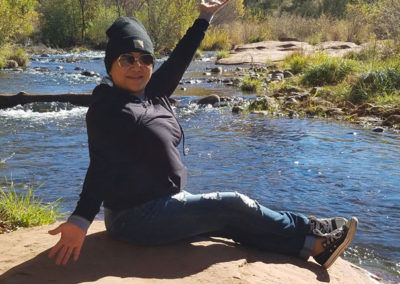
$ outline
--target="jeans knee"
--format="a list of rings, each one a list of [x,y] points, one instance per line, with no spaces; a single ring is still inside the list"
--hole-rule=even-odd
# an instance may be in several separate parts
[[[242,202],[248,207],[253,208],[259,208],[259,205],[257,201],[252,199],[249,197],[243,194],[236,192],[235,193],[235,194],[241,201]]]
[[[206,193],[201,195],[202,200],[203,199],[214,200],[221,200],[221,196],[219,192],[213,192],[211,193]]]

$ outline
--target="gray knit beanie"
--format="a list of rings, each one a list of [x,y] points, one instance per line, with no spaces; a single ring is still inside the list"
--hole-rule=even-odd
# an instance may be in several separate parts
[[[104,60],[107,73],[109,73],[111,69],[113,63],[121,54],[136,51],[149,54],[154,55],[154,50],[152,42],[145,28],[140,21],[135,18],[131,17],[120,17],[114,22],[106,32],[109,39],[106,49],[105,54]]]

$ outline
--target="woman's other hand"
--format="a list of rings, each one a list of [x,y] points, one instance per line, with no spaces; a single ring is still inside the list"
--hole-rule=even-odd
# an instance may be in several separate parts
[[[199,11],[202,12],[206,13],[213,14],[219,10],[221,8],[227,3],[230,1],[228,0],[199,0]]]
[[[62,224],[54,230],[50,230],[48,233],[52,235],[56,235],[61,233],[61,237],[59,241],[50,251],[48,257],[53,258],[57,253],[56,265],[66,265],[72,254],[74,261],[78,260],[79,256],[86,234],[83,230],[74,224],[66,222]]]

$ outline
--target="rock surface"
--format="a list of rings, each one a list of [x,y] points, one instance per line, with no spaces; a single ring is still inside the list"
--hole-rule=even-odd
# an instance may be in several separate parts
[[[343,260],[339,259],[328,271],[311,261],[307,262],[300,259],[236,246],[230,240],[224,239],[197,238],[157,247],[142,247],[112,240],[104,231],[104,223],[96,220],[92,225],[77,263],[71,263],[64,267],[56,267],[53,261],[47,258],[48,250],[58,241],[58,237],[50,236],[47,232],[58,224],[27,229],[0,235],[0,284],[21,283],[39,284],[46,283],[113,283],[117,284],[122,283],[230,283],[292,283],[303,284],[316,283],[347,284],[374,283],[366,271]]]
[[[223,64],[265,64],[269,61],[275,62],[278,61],[282,61],[285,57],[294,52],[311,53],[321,51],[325,52],[329,56],[343,56],[351,51],[359,51],[363,48],[355,43],[347,42],[331,41],[318,44],[314,46],[310,45],[309,43],[296,41],[287,41],[283,42],[279,41],[264,41],[261,42],[239,45],[232,50],[229,57],[218,60],[218,63]]]

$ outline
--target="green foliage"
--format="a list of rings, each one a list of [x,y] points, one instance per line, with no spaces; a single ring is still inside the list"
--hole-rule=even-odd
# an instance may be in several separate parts
[[[199,49],[197,49],[195,55],[195,59],[199,59],[202,58],[203,54],[201,50]]]
[[[17,48],[19,49],[14,50],[11,55],[10,55],[8,59],[11,60],[15,60],[21,68],[22,67],[26,67],[29,63],[29,58],[28,56],[22,48]]]
[[[334,58],[332,58],[319,65],[309,67],[304,74],[302,81],[304,84],[314,86],[320,86],[328,84],[335,84],[343,80],[345,77],[353,72],[355,68],[355,64],[353,64],[350,60],[346,60]]]
[[[159,51],[172,48],[183,35],[189,26],[191,25],[198,14],[196,11],[197,7],[197,0],[173,0],[169,1],[161,0],[148,0],[144,5],[141,11],[137,11],[135,15],[145,26],[153,42],[155,49]]]
[[[241,85],[241,90],[247,92],[259,93],[261,91],[262,81],[262,80],[255,78],[254,78],[250,76],[246,76],[242,82]]]
[[[374,32],[378,39],[400,39],[400,0],[377,0],[370,3],[371,1],[360,0],[356,6],[361,12],[362,10],[364,16]]]
[[[396,66],[390,66],[386,67],[374,68],[374,67],[369,70],[358,75],[355,83],[351,91],[349,99],[355,103],[360,103],[376,99],[379,97],[391,96],[395,95],[395,96],[399,97],[400,85],[400,63]]]
[[[34,24],[37,19],[37,15],[36,8],[38,4],[38,0],[0,0],[0,47],[6,43],[13,42],[18,40],[25,36],[29,35],[33,32],[34,28]]]
[[[75,45],[79,42],[79,9],[75,0],[42,0],[41,4],[42,14],[42,24],[41,28],[42,40],[47,43],[53,46],[63,47]]]
[[[285,63],[288,64],[289,67],[293,74],[298,74],[303,72],[308,68],[309,64],[309,59],[300,53],[296,52],[293,53],[285,58]]]
[[[219,29],[210,29],[206,34],[201,44],[201,49],[204,50],[228,50],[232,47],[231,46],[228,33],[226,31]]]
[[[253,34],[251,35],[250,35],[248,39],[248,43],[253,43],[260,42],[266,40],[267,35],[265,34]]]
[[[6,63],[4,58],[3,57],[2,58],[0,54],[0,69],[3,69],[4,68]]]
[[[279,107],[279,106],[275,101],[274,99],[266,97],[261,97],[259,98],[251,101],[248,107],[248,109],[250,112],[255,111],[277,111]]]
[[[34,196],[32,187],[29,187],[23,194],[16,191],[16,190],[12,181],[11,183],[6,185],[6,188],[0,187],[0,220],[4,222],[13,228],[24,227],[28,227],[49,224],[55,222],[60,215],[58,207],[59,200],[49,204],[45,204],[42,199],[38,199]]]
[[[118,18],[118,12],[114,9],[108,8],[100,4],[94,8],[95,12],[93,13],[94,17],[90,20],[87,32],[87,38],[90,42],[96,46],[106,45],[108,39],[105,32],[112,23]]]
[[[224,58],[227,58],[231,55],[226,51],[222,51],[218,52],[217,56],[217,60]]]
[[[28,66],[29,62],[29,58],[28,56],[22,48],[16,48],[12,46],[8,45],[4,45],[0,50],[0,69],[4,68],[7,60],[13,60],[17,62],[19,67],[24,67]]]

